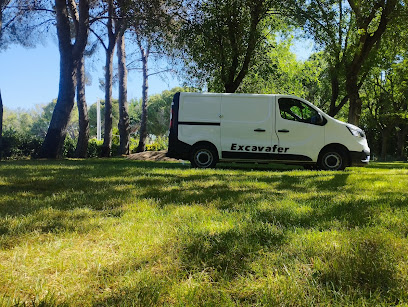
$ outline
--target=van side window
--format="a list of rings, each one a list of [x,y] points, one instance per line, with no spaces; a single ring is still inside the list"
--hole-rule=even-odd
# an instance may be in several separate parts
[[[280,98],[278,103],[279,103],[280,116],[284,119],[313,124],[317,124],[318,122],[319,115],[317,111],[306,104],[298,100],[291,98]]]

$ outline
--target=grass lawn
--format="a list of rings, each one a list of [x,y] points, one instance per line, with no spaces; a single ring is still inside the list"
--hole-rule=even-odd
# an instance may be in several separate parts
[[[133,161],[121,159],[84,160],[0,162],[0,306],[154,306],[159,305],[196,306],[276,305],[280,306],[377,305],[408,304],[408,163],[372,163],[368,168],[350,168],[343,172],[306,171],[301,169],[264,167],[253,171],[250,167],[220,167],[214,170],[196,170],[178,163],[160,163]]]

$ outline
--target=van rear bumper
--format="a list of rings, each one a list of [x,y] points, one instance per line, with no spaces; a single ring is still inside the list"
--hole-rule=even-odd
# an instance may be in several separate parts
[[[352,151],[350,152],[351,162],[351,166],[364,166],[368,164],[370,160],[370,152],[368,151],[364,151],[358,152]]]
[[[188,160],[190,159],[191,145],[185,143],[179,140],[175,137],[169,137],[169,142],[168,153],[167,151],[166,157],[177,159]]]

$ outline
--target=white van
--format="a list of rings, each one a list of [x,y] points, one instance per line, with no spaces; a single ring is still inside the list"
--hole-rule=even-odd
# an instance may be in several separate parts
[[[277,162],[302,165],[308,168],[316,167],[327,170],[342,170],[348,166],[364,165],[368,163],[370,158],[370,152],[364,132],[356,126],[339,121],[326,114],[309,102],[295,96],[285,95],[227,94],[209,93],[183,93],[176,93],[172,102],[170,123],[168,157],[186,160],[190,160],[193,167],[204,168],[213,168],[218,161],[269,162]]]

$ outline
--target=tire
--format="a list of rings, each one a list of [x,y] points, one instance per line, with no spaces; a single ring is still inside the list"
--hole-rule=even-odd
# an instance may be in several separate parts
[[[334,149],[329,149],[323,152],[320,157],[318,163],[319,168],[323,170],[330,170],[334,171],[343,170],[346,168],[347,164],[347,155],[345,151],[341,149],[337,148],[332,148]]]
[[[192,151],[190,160],[192,167],[197,168],[214,168],[218,160],[218,156],[216,150],[214,150],[211,146],[204,144],[200,144],[202,145],[195,146]]]

